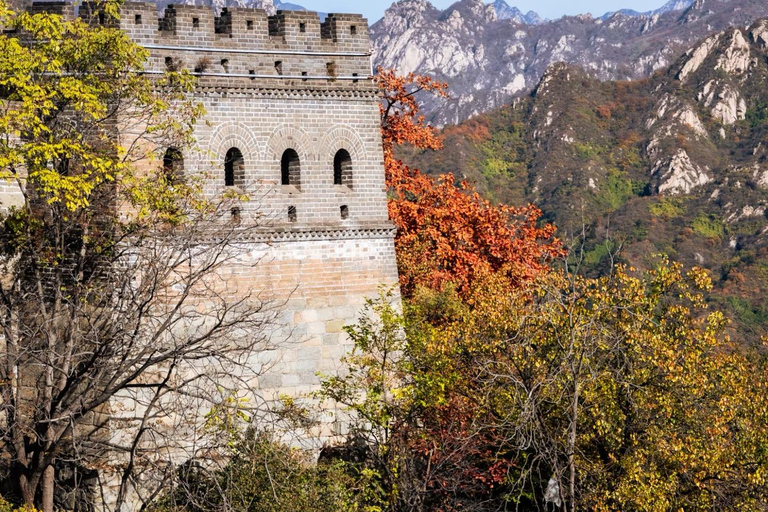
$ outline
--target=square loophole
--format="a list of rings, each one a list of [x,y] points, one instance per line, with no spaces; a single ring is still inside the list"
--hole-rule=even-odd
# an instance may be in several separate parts
[[[349,207],[346,205],[342,205],[340,208],[340,215],[342,219],[348,219],[349,217]]]
[[[192,17],[192,22],[193,28],[199,28],[200,24],[200,19],[196,17],[194,17],[193,19]]]
[[[296,206],[289,206],[288,209],[288,218],[290,222],[297,222],[297,210]]]
[[[142,23],[142,15],[140,14],[135,14],[135,24],[137,25],[141,25]]]
[[[306,23],[299,23],[299,30],[301,33],[305,33],[306,31]]]
[[[247,30],[253,30],[253,26],[254,26],[253,20],[249,20],[251,19],[247,20],[246,19],[246,24]]]

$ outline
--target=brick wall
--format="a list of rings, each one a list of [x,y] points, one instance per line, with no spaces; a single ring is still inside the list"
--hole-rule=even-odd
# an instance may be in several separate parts
[[[378,91],[371,77],[367,20],[356,14],[330,14],[321,25],[316,12],[279,12],[273,17],[257,9],[230,8],[216,16],[208,7],[170,6],[160,18],[154,4],[126,2],[122,7],[119,26],[150,52],[145,72],[160,75],[169,63],[197,73],[198,84],[194,94],[208,112],[194,130],[198,147],[182,151],[184,172],[204,176],[204,192],[212,198],[230,189],[225,180],[225,156],[235,147],[243,157],[238,161],[234,188],[250,197],[241,207],[240,222],[258,224],[257,236],[241,243],[242,253],[223,273],[231,293],[255,293],[282,303],[272,333],[277,348],[254,355],[253,366],[268,364],[269,368],[255,383],[265,399],[281,394],[299,396],[318,387],[317,372],[332,373],[338,369],[341,356],[351,348],[342,326],[354,323],[366,298],[378,296],[379,285],[397,285],[392,224],[388,221],[378,106]],[[300,184],[282,184],[281,160],[288,149],[298,154]],[[339,150],[346,150],[351,160],[343,184],[334,184],[334,158]],[[35,3],[33,10],[50,10],[72,16],[71,6],[60,3]],[[161,160],[141,164],[150,172],[161,172]],[[81,6],[80,16],[89,15],[88,4]],[[130,132],[120,135],[130,142]]]

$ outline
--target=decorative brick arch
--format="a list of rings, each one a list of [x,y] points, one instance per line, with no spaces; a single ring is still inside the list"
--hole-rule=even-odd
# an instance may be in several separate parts
[[[341,149],[348,151],[355,166],[364,161],[367,156],[363,142],[358,133],[348,126],[344,125],[336,125],[324,135],[319,145],[319,159],[323,164],[328,163],[332,166],[336,152]]]
[[[281,158],[285,150],[292,149],[298,153],[301,162],[311,161],[317,159],[316,153],[313,149],[312,139],[305,131],[295,126],[281,125],[274,129],[270,136],[263,156],[263,160],[270,167],[276,166],[279,168]]]
[[[210,139],[208,148],[209,154],[208,156],[212,166],[210,170],[216,179],[219,176],[216,173],[220,170],[222,184],[224,179],[224,163],[227,152],[230,148],[235,147],[242,153],[245,169],[253,172],[259,157],[259,148],[255,138],[250,130],[246,125],[239,123],[225,123],[216,127]]]

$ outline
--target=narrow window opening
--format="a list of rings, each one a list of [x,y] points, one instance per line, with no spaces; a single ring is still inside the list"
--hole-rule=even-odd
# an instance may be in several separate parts
[[[196,17],[195,16],[192,20],[193,29],[194,28],[199,28],[200,24],[200,19]]]
[[[297,211],[296,206],[289,206],[288,209],[288,218],[290,222],[296,222],[297,220]]]
[[[179,149],[171,147],[166,150],[163,157],[163,167],[162,169],[164,177],[169,184],[177,183],[182,175],[184,167],[183,155]]]
[[[281,158],[281,185],[291,185],[300,188],[300,160],[296,151],[292,149],[286,149]]]
[[[282,61],[275,61],[274,65],[276,72],[278,75],[282,75],[283,73],[283,65]]]
[[[356,35],[357,33],[357,26],[353,25],[351,25],[350,28],[350,34],[352,35]]]
[[[220,63],[225,73],[229,73],[229,60],[227,59],[221,59]]]
[[[353,78],[354,77],[358,77],[359,76],[358,73],[352,73]],[[358,83],[358,79],[354,78],[356,79],[353,79],[353,83]]]
[[[231,210],[231,217],[234,222],[239,223],[241,220],[241,209],[238,207],[233,207]]]
[[[142,15],[140,14],[135,14],[135,24],[137,25],[141,25],[142,23]]]
[[[246,20],[246,24],[247,30],[253,30],[253,20]]]
[[[334,156],[334,185],[344,185],[352,189],[352,161],[349,152],[344,149],[339,149]]]
[[[349,217],[349,209],[347,205],[342,205],[340,208],[340,215],[342,219],[348,219]]]
[[[102,11],[101,10],[98,14],[99,23],[102,25],[104,25],[105,21],[105,13]]]
[[[334,62],[327,62],[326,64],[326,68],[328,76],[330,77],[331,81],[335,80],[337,75],[336,72],[336,63]]]
[[[304,23],[300,23],[299,26],[299,30],[301,33],[305,33],[306,31],[306,24]]]
[[[227,151],[225,159],[225,186],[242,186],[244,181],[244,174],[245,168],[243,155],[238,148],[233,147]]]
[[[306,81],[307,80],[306,76],[307,78],[307,73],[306,71],[302,71],[301,73],[302,79],[302,81]]]
[[[249,69],[249,75],[254,75],[250,78],[253,79],[255,78],[255,70],[251,69],[250,71]]]

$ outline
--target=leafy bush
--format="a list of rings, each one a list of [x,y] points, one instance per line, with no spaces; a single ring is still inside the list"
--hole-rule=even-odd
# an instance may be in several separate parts
[[[248,430],[234,447],[227,463],[222,468],[210,467],[211,461],[190,461],[179,468],[177,482],[173,490],[158,501],[150,510],[154,512],[285,512],[309,511],[346,512],[380,512],[383,505],[378,486],[376,473],[369,468],[340,460],[314,462],[310,452],[288,446],[274,439],[270,434]]]
[[[649,205],[649,210],[652,215],[666,220],[670,220],[681,216],[685,211],[682,202],[679,198],[660,198],[658,201]]]
[[[578,157],[584,160],[588,160],[595,157],[600,154],[600,148],[588,143],[574,143],[573,147]]]
[[[612,211],[617,209],[627,202],[627,200],[642,193],[644,187],[644,183],[631,180],[623,173],[615,169],[611,169],[606,179],[605,183],[600,186],[597,200],[600,206],[605,210]]]
[[[723,221],[716,216],[716,215],[701,213],[693,220],[691,227],[696,234],[702,237],[717,240],[722,240],[725,235],[725,227]]]

